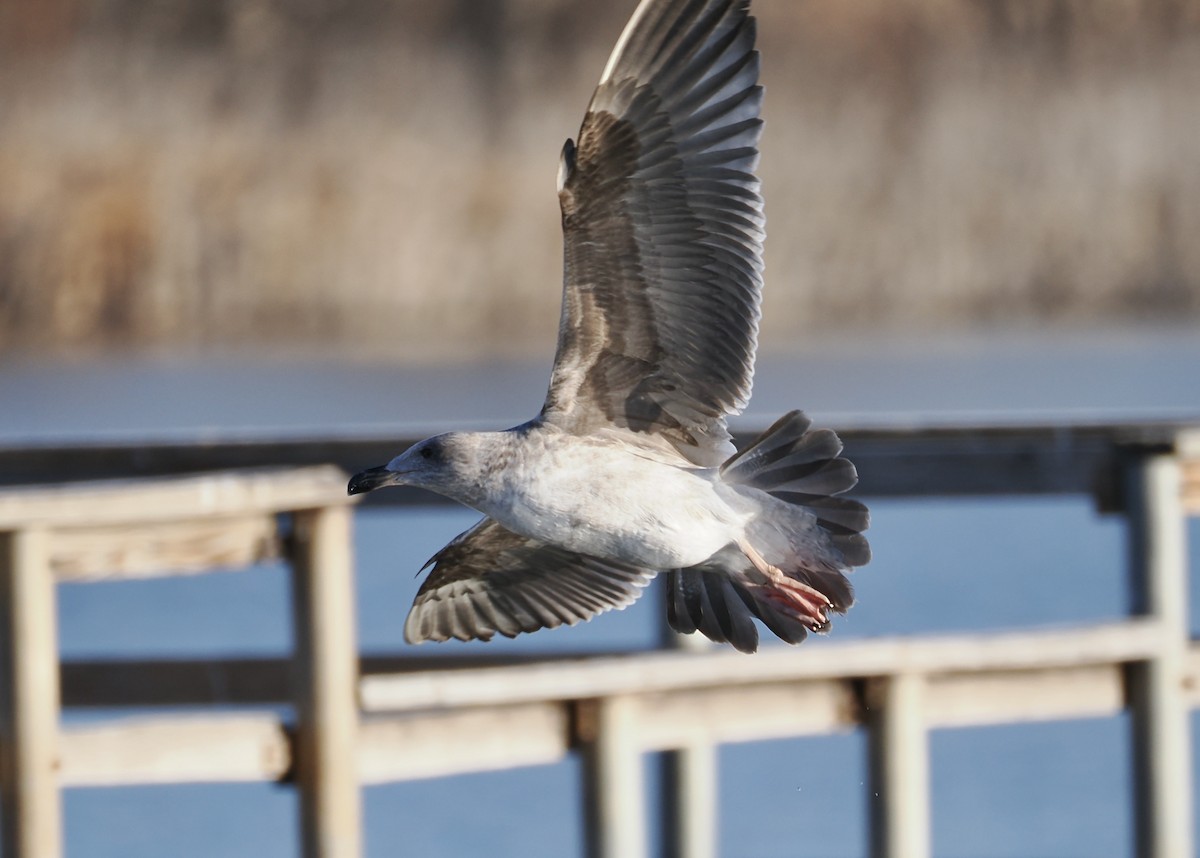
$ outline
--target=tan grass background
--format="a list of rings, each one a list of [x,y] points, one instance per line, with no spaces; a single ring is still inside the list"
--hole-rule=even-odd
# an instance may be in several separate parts
[[[554,176],[562,139],[574,133],[606,55],[634,0],[13,0],[0,5],[0,348],[34,350],[291,345],[439,356],[545,350],[558,316],[560,252]],[[767,95],[762,167],[768,211],[766,342],[780,346],[799,336],[847,327],[923,328],[1038,320],[1082,325],[1123,319],[1200,319],[1200,0],[756,0]]]

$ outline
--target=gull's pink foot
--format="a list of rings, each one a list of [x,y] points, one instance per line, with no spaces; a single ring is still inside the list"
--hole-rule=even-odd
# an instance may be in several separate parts
[[[748,543],[743,542],[739,546],[758,571],[768,579],[766,583],[761,585],[765,598],[788,615],[796,618],[814,631],[823,631],[829,622],[826,612],[833,605],[827,596],[816,589],[792,578],[777,567],[767,562],[757,550]]]
[[[827,627],[829,620],[826,612],[832,605],[828,598],[815,589],[783,575],[782,580],[773,580],[763,588],[767,599],[787,614],[796,618],[816,632],[822,631]]]

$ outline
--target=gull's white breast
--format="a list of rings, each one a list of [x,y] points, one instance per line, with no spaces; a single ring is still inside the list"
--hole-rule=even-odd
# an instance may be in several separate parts
[[[583,438],[539,427],[514,440],[510,461],[495,473],[499,484],[489,488],[486,512],[510,530],[578,552],[657,569],[682,568],[700,564],[741,535],[753,512],[739,495],[722,485],[715,470],[681,467],[638,454],[634,449],[608,439]]]

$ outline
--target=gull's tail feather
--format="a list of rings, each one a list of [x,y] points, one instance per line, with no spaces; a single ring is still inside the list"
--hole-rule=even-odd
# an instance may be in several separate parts
[[[745,450],[731,457],[721,468],[722,479],[728,483],[744,485],[762,490],[779,499],[809,511],[841,557],[842,564],[849,567],[865,565],[870,559],[870,547],[863,533],[869,526],[869,511],[860,501],[837,496],[853,488],[858,482],[857,470],[850,461],[840,456],[843,446],[836,433],[829,429],[811,429],[811,420],[801,411],[792,411],[781,418]]]
[[[853,602],[853,592],[845,572],[870,560],[870,547],[862,532],[869,526],[869,513],[861,502],[837,496],[857,484],[857,472],[850,461],[841,457],[842,444],[833,430],[811,430],[811,420],[797,410],[780,419],[748,448],[727,461],[721,470],[722,481],[767,493],[761,517],[748,528],[752,553],[763,552],[756,562],[732,546],[701,565],[668,573],[668,621],[680,633],[700,632],[716,642],[727,642],[745,653],[757,650],[758,632],[751,618],[756,617],[776,636],[788,643],[800,643],[810,631],[824,631],[828,626],[828,612],[845,613]]]

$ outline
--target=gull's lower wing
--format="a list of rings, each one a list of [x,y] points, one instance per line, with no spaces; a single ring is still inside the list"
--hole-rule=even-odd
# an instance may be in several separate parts
[[[622,565],[567,551],[508,531],[492,519],[484,518],[431,558],[432,571],[419,590],[405,624],[405,638],[408,642],[491,639],[496,632],[507,637],[565,624],[572,625],[607,610],[624,607],[636,600],[656,572],[638,567]]]
[[[582,124],[577,145],[569,140],[563,152],[559,178],[565,249],[564,297],[557,354],[543,419],[580,435],[610,426],[664,436],[691,461],[715,467],[731,452],[724,417],[740,411],[749,400],[760,310],[764,218],[756,169],[761,128],[755,25],[746,0],[643,0],[616,45]]]

